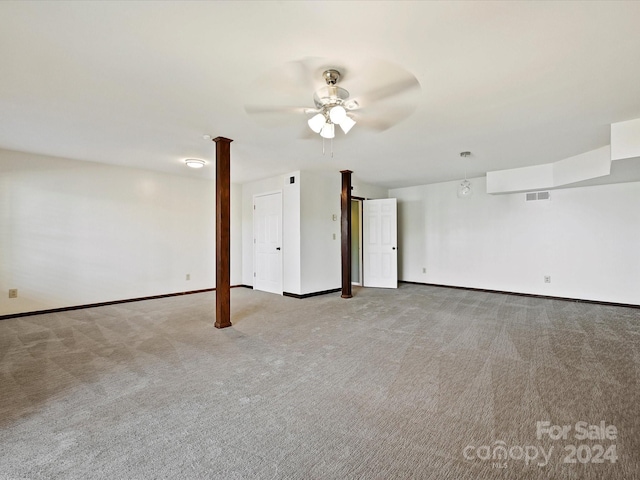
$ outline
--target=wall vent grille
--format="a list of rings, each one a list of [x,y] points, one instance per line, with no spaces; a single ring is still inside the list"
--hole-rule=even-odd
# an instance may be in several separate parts
[[[548,191],[544,191],[540,192],[534,192],[526,193],[526,201],[548,200],[550,200],[550,192]]]
[[[550,198],[550,193],[547,191],[543,191],[545,192],[538,192],[537,195],[537,199],[540,200],[549,200]]]

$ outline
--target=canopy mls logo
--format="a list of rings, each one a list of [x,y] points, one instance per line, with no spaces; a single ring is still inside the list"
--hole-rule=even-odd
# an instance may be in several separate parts
[[[538,466],[543,467],[548,464],[553,451],[552,445],[547,452],[542,446],[527,445],[525,446],[513,446],[507,447],[506,443],[501,440],[497,440],[491,445],[483,445],[476,447],[472,445],[466,446],[463,450],[463,456],[466,460],[471,461],[477,459],[483,461],[492,461],[492,468],[507,468],[507,460],[511,460],[524,461],[527,466],[535,461]]]
[[[527,465],[547,466],[551,461],[553,453],[557,450],[561,463],[572,464],[602,464],[606,462],[613,464],[618,461],[616,445],[612,443],[603,443],[615,441],[618,435],[618,431],[615,425],[608,425],[604,420],[597,424],[591,424],[585,421],[579,421],[572,425],[555,425],[548,421],[536,421],[536,440],[547,442],[574,441],[589,443],[564,443],[556,450],[556,445],[550,445],[547,450],[541,445],[513,445],[509,446],[502,440],[497,440],[491,445],[467,445],[461,452],[466,461],[474,461],[491,462],[491,468],[508,468],[508,460],[522,461]]]

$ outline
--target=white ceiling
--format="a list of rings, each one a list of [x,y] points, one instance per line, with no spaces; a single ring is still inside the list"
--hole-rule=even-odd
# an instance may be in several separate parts
[[[589,1],[555,2],[338,2],[316,1],[197,2],[175,1],[46,2],[2,1],[0,5],[0,148],[144,168],[185,175],[215,177],[212,164],[199,171],[189,171],[181,161],[187,157],[214,159],[214,144],[203,140],[203,134],[232,138],[232,180],[240,183],[300,169],[353,170],[360,180],[387,187],[424,184],[461,178],[467,168],[470,178],[489,171],[556,161],[609,144],[609,124],[640,117],[640,2]],[[292,114],[268,128],[245,112],[244,106],[261,98],[262,104],[311,106],[315,86],[293,84],[287,76],[281,89],[273,84],[274,71],[304,60],[327,67],[339,67],[344,75],[344,86],[356,97],[357,77],[363,86],[375,83],[374,79],[362,79],[367,63],[388,62],[415,75],[422,88],[401,101],[411,101],[416,110],[405,120],[380,133],[358,125],[346,136],[338,134],[333,144],[334,156],[322,155],[321,137],[299,138],[307,127],[305,114]],[[473,154],[470,160],[462,160],[458,153],[468,150]]]

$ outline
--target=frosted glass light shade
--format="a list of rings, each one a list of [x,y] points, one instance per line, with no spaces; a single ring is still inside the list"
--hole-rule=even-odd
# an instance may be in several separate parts
[[[308,124],[311,129],[316,133],[320,133],[322,129],[326,122],[325,119],[324,115],[322,113],[318,113],[310,119],[308,120]]]
[[[345,115],[345,117],[339,124],[344,133],[347,134],[350,130],[356,123],[354,120],[349,117]]]
[[[320,133],[321,137],[329,139],[334,138],[335,134],[335,125],[331,123],[325,123]]]
[[[185,162],[186,165],[192,168],[200,168],[204,167],[205,163],[205,161],[204,160],[196,159],[186,159]]]
[[[345,108],[343,106],[338,105],[330,109],[329,116],[331,121],[335,124],[341,124],[341,122],[347,117]]]
[[[457,196],[460,198],[465,198],[471,196],[473,192],[471,184],[468,180],[464,180],[459,186],[457,192]]]

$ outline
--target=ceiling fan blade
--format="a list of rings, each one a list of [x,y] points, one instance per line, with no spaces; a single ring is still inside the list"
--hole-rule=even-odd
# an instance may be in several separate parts
[[[375,102],[403,94],[410,91],[416,91],[420,89],[420,83],[413,75],[393,82],[383,86],[374,89],[354,99],[356,101],[360,108],[368,106]]]
[[[305,57],[303,59],[287,63],[285,68],[288,72],[288,75],[291,80],[296,82],[300,87],[312,92],[316,89],[320,78],[316,71],[314,64],[318,63],[319,59],[314,57]]]
[[[305,114],[309,110],[315,111],[315,109],[305,107],[283,106],[273,106],[251,105],[245,105],[245,109],[246,113],[251,114],[292,114],[290,113],[299,114]]]
[[[380,132],[384,131],[392,127],[394,123],[387,120],[379,119],[375,119],[363,117],[357,119],[357,124],[353,130],[359,127],[368,129]]]
[[[320,59],[312,57],[307,57],[299,60],[286,62],[269,70],[252,81],[249,94],[253,101],[248,103],[259,103],[261,98],[269,98],[270,102],[278,103],[303,102],[308,99],[312,99],[313,92],[321,86],[322,80],[321,76],[317,71]]]
[[[247,105],[244,108],[249,117],[258,124],[265,127],[272,128],[287,126],[291,126],[304,121],[305,117],[304,113],[308,109],[304,107],[299,107],[285,106],[281,107],[277,106]]]
[[[305,127],[302,131],[301,129],[298,139],[303,140],[309,140],[314,138],[319,137],[319,135],[315,133],[309,128],[306,125]]]
[[[397,106],[388,106],[377,108],[373,107],[357,113],[353,113],[352,116],[357,123],[354,129],[360,126],[373,130],[381,132],[390,128],[401,122],[412,114],[415,110],[415,105],[399,105]]]

